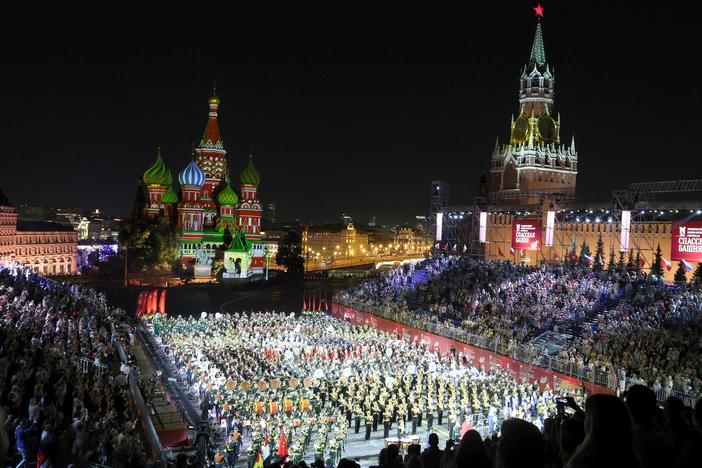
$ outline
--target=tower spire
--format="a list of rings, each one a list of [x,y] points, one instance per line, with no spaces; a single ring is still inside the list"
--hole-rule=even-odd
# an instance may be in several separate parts
[[[542,31],[541,20],[538,18],[536,31],[532,47],[530,58],[530,64],[535,64],[540,67],[546,64],[545,50],[543,42],[543,36]]]

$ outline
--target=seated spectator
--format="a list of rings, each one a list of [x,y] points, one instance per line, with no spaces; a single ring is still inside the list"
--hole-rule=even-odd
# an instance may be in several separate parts
[[[453,461],[454,468],[470,467],[473,468],[492,468],[492,462],[483,443],[483,441],[479,433],[474,430],[468,430],[463,436],[459,447]]]
[[[633,448],[631,422],[625,404],[615,396],[603,394],[596,394],[587,398],[585,405],[585,424],[586,434],[585,439],[568,462],[565,468],[599,468],[606,467],[629,468],[639,468],[641,464]]]
[[[650,389],[641,385],[634,385],[627,390],[626,405],[632,420],[632,434],[634,451],[638,456],[643,468],[668,466],[673,458],[673,447],[669,440],[664,433],[656,429],[654,425],[654,416],[657,410],[655,393]]]
[[[513,418],[503,421],[501,429],[501,436],[497,447],[495,467],[500,468],[543,468],[545,461],[545,441],[543,435],[536,426],[526,421],[519,419]]]
[[[428,443],[429,447],[424,450],[421,455],[421,458],[425,468],[439,468],[441,460],[443,453],[443,451],[439,449],[439,439],[437,433],[431,433],[428,439]]]
[[[571,417],[562,420],[559,429],[559,460],[561,466],[565,465],[575,452],[578,446],[582,443],[585,438],[585,433],[584,422],[581,418]]]

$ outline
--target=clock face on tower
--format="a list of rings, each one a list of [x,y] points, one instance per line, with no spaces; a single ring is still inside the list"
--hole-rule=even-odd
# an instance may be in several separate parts
[[[515,122],[512,129],[512,140],[516,142],[521,142],[526,140],[528,136],[529,126],[529,122],[527,118],[522,113]]]
[[[538,123],[538,128],[539,136],[543,141],[547,142],[551,142],[555,140],[556,134],[556,125],[554,121],[549,115],[544,115],[539,118]]]

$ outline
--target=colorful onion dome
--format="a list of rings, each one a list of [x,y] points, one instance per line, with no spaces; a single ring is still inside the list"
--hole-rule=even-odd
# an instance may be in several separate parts
[[[187,186],[185,185],[200,187],[204,185],[205,181],[205,176],[203,171],[199,167],[193,159],[187,167],[180,172],[178,179],[181,186]]]
[[[169,169],[165,165],[161,156],[160,147],[157,152],[157,157],[155,163],[144,173],[143,178],[144,183],[148,185],[158,185],[165,186],[170,184],[172,180],[172,175]]]
[[[248,164],[240,175],[240,181],[242,185],[249,185],[257,187],[259,184],[261,179],[260,174],[254,165],[252,160],[253,156],[250,156]]]
[[[179,200],[177,195],[173,189],[172,185],[169,185],[168,189],[167,189],[162,198],[162,202],[166,204],[173,204],[178,203]]]
[[[224,189],[218,195],[217,199],[220,205],[231,206],[235,206],[238,202],[238,196],[231,187],[229,183],[227,183]]]

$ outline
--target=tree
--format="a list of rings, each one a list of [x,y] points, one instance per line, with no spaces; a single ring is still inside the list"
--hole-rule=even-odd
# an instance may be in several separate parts
[[[133,271],[145,272],[153,274],[171,274],[176,269],[181,256],[178,241],[178,232],[176,224],[166,215],[160,215],[152,219],[147,218],[137,219],[127,224],[120,234],[120,241],[128,252],[128,270]]]
[[[582,245],[581,246],[580,257],[579,255],[578,263],[582,266],[587,266],[588,264],[585,260],[585,256],[590,257],[590,250],[589,246],[586,241],[583,241]]]
[[[635,271],[637,274],[641,274],[642,266],[642,258],[640,249],[638,249],[636,254],[635,261]]]
[[[662,263],[662,252],[659,243],[654,256],[654,260],[651,267],[651,274],[657,277],[661,277],[663,274],[661,263]]]
[[[620,251],[619,258],[616,267],[616,271],[620,273],[624,271],[625,266],[624,259],[624,255],[625,255],[623,251]]]
[[[593,270],[598,272],[603,270],[604,266],[603,260],[604,250],[604,244],[601,232],[597,240],[596,249]]]
[[[627,271],[632,273],[636,271],[636,268],[634,255],[633,250],[630,249],[628,252],[628,258],[626,268]]]
[[[301,237],[295,232],[290,230],[278,246],[278,250],[276,256],[276,262],[278,265],[286,267],[288,273],[295,274],[302,273],[304,270],[304,260],[302,256]]]
[[[702,283],[702,262],[699,262],[697,267],[694,273],[693,274],[693,279],[698,283]]]
[[[675,273],[674,278],[674,282],[678,285],[683,285],[687,283],[687,276],[686,278],[687,271],[684,266],[682,262],[678,262],[678,267]]]
[[[613,273],[614,273],[615,269],[616,269],[615,260],[615,253],[613,247],[610,252],[609,260],[607,268],[608,272]]]

